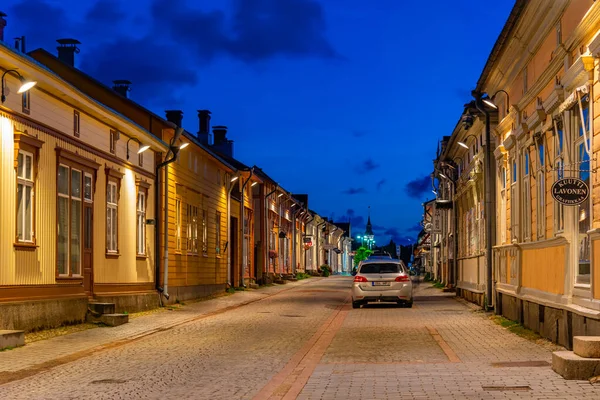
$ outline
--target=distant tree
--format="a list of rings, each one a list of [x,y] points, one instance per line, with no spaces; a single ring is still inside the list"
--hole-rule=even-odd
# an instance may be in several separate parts
[[[354,264],[355,268],[360,262],[361,261],[366,260],[373,252],[373,251],[363,246],[361,246],[356,250],[354,258]]]

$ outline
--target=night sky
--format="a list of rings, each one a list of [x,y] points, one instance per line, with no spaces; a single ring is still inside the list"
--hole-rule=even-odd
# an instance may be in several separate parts
[[[429,175],[439,139],[451,133],[474,86],[515,1],[441,0],[420,1],[390,0],[2,0],[0,10],[8,14],[5,40],[26,35],[27,51],[42,47],[56,54],[56,38],[75,38],[82,42],[75,65],[108,85],[117,78],[133,81],[130,97],[163,117],[165,109],[183,109],[185,129],[198,132],[197,109],[210,109],[213,125],[228,125],[228,138],[234,140],[234,157],[249,165],[257,165],[292,193],[309,193],[310,208],[326,217],[353,222],[353,235],[363,233],[369,205],[377,242],[385,245],[391,238],[405,245],[419,233],[423,201],[433,197]]]

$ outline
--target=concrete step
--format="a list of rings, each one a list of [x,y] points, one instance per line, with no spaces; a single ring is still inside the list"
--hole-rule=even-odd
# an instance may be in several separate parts
[[[552,369],[564,378],[568,380],[586,380],[600,375],[600,358],[583,358],[571,351],[558,351],[552,353]]]
[[[25,345],[24,336],[24,331],[16,330],[0,330],[0,350],[7,348],[13,348]]]
[[[573,339],[573,352],[577,355],[584,358],[600,358],[600,336],[575,336]]]
[[[88,305],[88,309],[93,311],[93,313],[98,314],[114,314],[115,312],[115,304],[113,303],[91,302]]]
[[[106,325],[114,327],[114,326],[118,326],[123,324],[128,323],[128,314],[117,314],[113,313],[111,314],[103,314],[100,318],[100,322],[104,323]]]

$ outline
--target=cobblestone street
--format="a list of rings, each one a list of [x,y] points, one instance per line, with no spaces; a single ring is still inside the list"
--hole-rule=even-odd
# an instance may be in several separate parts
[[[164,326],[168,325],[167,317],[179,319],[180,324],[120,345],[81,355],[73,360],[0,385],[0,399],[163,399],[178,398],[201,399],[418,399],[498,399],[596,399],[600,398],[600,385],[595,386],[586,381],[566,381],[550,369],[552,346],[536,344],[521,338],[496,325],[474,307],[460,302],[423,282],[416,290],[415,306],[411,309],[374,304],[353,311],[347,301],[352,277],[329,277],[290,285],[283,291],[272,290],[271,296],[257,297],[261,291],[254,291],[184,307],[185,317],[174,314],[145,316],[148,326],[159,318]],[[49,359],[54,348],[61,348],[60,356],[69,355],[67,343],[72,342],[73,352],[82,350],[81,342],[95,338],[115,331],[103,328],[47,340],[0,354],[0,375],[17,372],[35,365]],[[225,311],[194,318],[201,308],[214,311],[221,307]],[[235,297],[257,300],[233,307]]]

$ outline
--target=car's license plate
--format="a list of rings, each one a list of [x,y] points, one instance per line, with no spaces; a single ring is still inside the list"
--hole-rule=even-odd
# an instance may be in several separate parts
[[[388,282],[372,282],[372,286],[388,286],[391,284]]]

